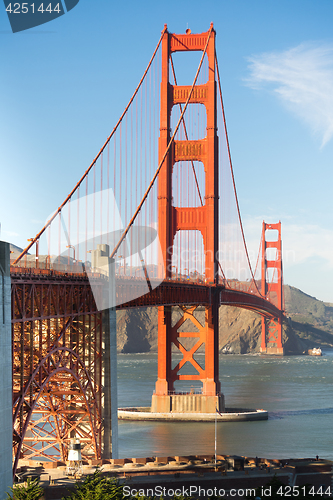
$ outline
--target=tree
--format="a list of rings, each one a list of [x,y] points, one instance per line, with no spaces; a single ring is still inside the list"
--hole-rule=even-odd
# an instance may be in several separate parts
[[[101,472],[98,468],[94,474],[86,477],[83,482],[76,482],[76,489],[70,496],[61,498],[64,500],[129,500],[129,495],[125,496],[123,490],[123,486],[120,486],[117,479],[103,477]],[[148,497],[137,494],[135,497],[136,500],[161,500],[154,497]],[[191,497],[175,496],[172,500],[195,500]]]
[[[12,495],[7,492],[7,500],[38,500],[42,497],[44,493],[43,488],[39,485],[40,479],[38,478],[33,479],[29,478],[27,480],[27,485],[16,485],[12,488],[10,488]]]
[[[76,489],[70,496],[61,498],[63,500],[121,500],[124,498],[123,493],[123,487],[119,485],[118,481],[115,479],[102,476],[101,472],[98,468],[93,474],[86,477],[83,482],[76,482]]]

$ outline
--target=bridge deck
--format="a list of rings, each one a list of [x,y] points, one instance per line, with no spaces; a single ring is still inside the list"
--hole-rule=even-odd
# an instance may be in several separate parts
[[[175,306],[181,304],[187,305],[198,304],[206,306],[212,304],[212,295],[218,293],[221,305],[228,305],[252,310],[269,318],[280,317],[281,312],[275,305],[256,294],[222,285],[167,279],[147,294],[147,284],[146,279],[121,276],[116,278],[117,309],[166,305]],[[89,282],[86,273],[63,273],[59,271],[44,269],[11,267],[11,278],[12,284],[41,285],[56,286],[68,284],[79,286],[86,286]],[[95,280],[105,281],[104,275],[96,274]],[[133,288],[137,298],[133,300],[128,300],[129,297],[133,297]],[[150,281],[154,287],[154,278]]]

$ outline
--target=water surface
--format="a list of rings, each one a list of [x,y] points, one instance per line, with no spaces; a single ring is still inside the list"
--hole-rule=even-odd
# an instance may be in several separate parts
[[[233,454],[274,458],[320,457],[333,460],[333,350],[327,349],[322,357],[301,356],[275,357],[265,357],[246,355],[220,355],[220,377],[222,389],[226,399],[226,406],[231,407],[263,408],[269,411],[269,421],[249,422],[221,422],[217,424],[217,450],[219,454]],[[214,453],[214,422],[201,423],[175,422],[133,422],[119,421],[119,457],[132,457],[204,454]],[[149,406],[157,377],[157,354],[127,354],[118,356],[118,402],[120,407],[131,406]],[[195,383],[179,383],[177,390],[200,387]]]

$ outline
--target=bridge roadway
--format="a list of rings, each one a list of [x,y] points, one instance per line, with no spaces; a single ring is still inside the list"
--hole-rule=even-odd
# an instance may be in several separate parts
[[[199,304],[204,306],[211,305],[213,294],[219,294],[219,304],[226,305],[252,310],[268,318],[277,318],[281,316],[281,311],[269,301],[255,293],[245,291],[246,285],[235,280],[233,289],[223,284],[217,285],[186,280],[179,280],[167,279],[158,284],[151,279],[152,290],[147,294],[147,283],[145,279],[132,277],[116,276],[117,309],[167,305],[171,306]],[[12,286],[29,285],[37,288],[41,285],[55,288],[70,286],[89,288],[89,281],[86,273],[69,273],[46,269],[11,267],[11,278]],[[93,279],[103,281],[103,275],[96,274]],[[133,300],[128,300],[134,296],[138,297]],[[16,318],[11,318],[14,323]],[[25,316],[25,320],[30,319]]]

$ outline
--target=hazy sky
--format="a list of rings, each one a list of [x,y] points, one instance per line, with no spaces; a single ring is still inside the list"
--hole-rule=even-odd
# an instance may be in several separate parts
[[[284,282],[324,301],[333,302],[333,207],[332,197],[333,171],[333,4],[331,0],[215,0],[200,2],[195,0],[143,1],[80,0],[79,4],[64,16],[40,27],[13,34],[3,4],[0,5],[0,133],[1,185],[0,206],[1,238],[21,246],[38,232],[48,215],[57,208],[89,165],[111,131],[137,85],[157,43],[165,22],[170,32],[183,33],[188,26],[193,33],[207,31],[212,21],[217,33],[217,48],[231,151],[241,211],[250,252],[258,249],[262,222],[283,222]]]

